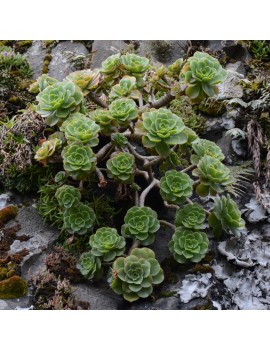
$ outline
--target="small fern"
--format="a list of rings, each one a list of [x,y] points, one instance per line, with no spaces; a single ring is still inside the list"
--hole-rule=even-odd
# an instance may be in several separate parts
[[[229,166],[229,168],[231,172],[231,174],[234,179],[234,183],[226,187],[226,190],[231,194],[237,198],[243,196],[250,182],[250,178],[253,176],[254,172],[251,161],[246,161],[241,164],[242,165],[233,166]]]

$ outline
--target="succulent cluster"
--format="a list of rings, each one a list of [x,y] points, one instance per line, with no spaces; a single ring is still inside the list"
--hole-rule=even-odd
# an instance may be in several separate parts
[[[226,73],[217,60],[207,54],[198,52],[186,61],[180,59],[167,68],[153,66],[147,58],[129,53],[112,55],[103,62],[100,69],[71,72],[62,83],[44,74],[31,86],[31,91],[38,93],[36,110],[46,121],[50,127],[46,133],[52,133],[36,152],[35,159],[44,164],[55,164],[57,172],[46,186],[51,189],[50,198],[53,204],[52,212],[58,208],[63,224],[62,231],[72,236],[67,245],[77,240],[84,245],[85,252],[81,254],[77,265],[83,276],[91,280],[100,278],[106,266],[111,265],[110,287],[130,302],[150,296],[155,285],[161,283],[164,278],[163,271],[152,250],[138,247],[151,245],[156,239],[161,224],[174,228],[173,224],[161,219],[145,200],[150,191],[156,190],[156,197],[166,206],[177,208],[175,219],[175,231],[168,247],[178,263],[199,262],[206,254],[208,247],[208,236],[202,231],[205,227],[206,212],[198,199],[193,202],[193,197],[213,195],[226,191],[226,187],[234,181],[228,168],[222,163],[224,156],[220,148],[213,142],[199,138],[190,125],[186,126],[179,114],[170,111],[170,103],[177,98],[180,103],[183,96],[192,98],[192,103],[217,93],[217,84],[225,79]],[[215,199],[215,206],[209,218],[209,223],[216,235],[222,231],[237,235],[244,225],[236,205],[230,197],[224,197]],[[95,205],[95,193],[105,195],[106,186],[116,199],[122,199],[127,205],[126,210],[122,208],[117,218],[118,224],[112,225],[116,219],[103,216],[105,209],[98,211]],[[159,177],[158,167],[164,175]],[[114,226],[122,229],[119,234]]]

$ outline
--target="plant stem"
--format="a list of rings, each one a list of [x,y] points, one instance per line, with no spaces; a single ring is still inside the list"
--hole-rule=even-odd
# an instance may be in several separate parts
[[[159,180],[158,180],[154,178],[153,180],[148,186],[141,194],[139,204],[140,207],[143,207],[144,205],[145,199],[147,195],[152,188],[158,184],[159,184]]]
[[[140,242],[137,240],[133,240],[133,242],[128,252],[128,255],[130,255],[131,251],[134,249],[139,247],[140,246]]]
[[[162,98],[156,101],[148,103],[145,107],[152,107],[157,109],[167,105],[173,100],[175,99],[175,96],[171,95],[170,91],[169,93],[165,94]]]
[[[91,100],[98,105],[103,108],[108,108],[107,104],[102,101],[97,95],[92,92],[88,92],[90,93],[88,95]]]
[[[178,205],[170,204],[169,205],[167,201],[165,201],[163,202],[165,207],[168,208],[173,208],[177,210],[180,208]]]
[[[112,144],[110,141],[109,143],[104,146],[100,149],[96,155],[97,161],[100,161],[105,155],[113,145]]]
[[[164,220],[159,220],[160,224],[166,226],[167,226],[174,230],[175,232],[176,226],[175,225]]]
[[[106,186],[107,184],[107,182],[101,170],[97,167],[96,168],[96,173],[98,177],[99,182],[98,186],[102,188]]]
[[[137,152],[133,146],[128,142],[127,144],[126,144],[129,150],[137,159],[142,161],[149,160],[155,160],[156,158],[156,156],[143,156],[138,153]]]
[[[186,173],[189,171],[191,171],[197,167],[196,165],[190,165],[190,166],[182,170],[181,171],[181,172]]]

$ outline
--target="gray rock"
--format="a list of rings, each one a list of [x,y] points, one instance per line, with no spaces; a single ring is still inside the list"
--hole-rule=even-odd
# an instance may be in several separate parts
[[[243,95],[243,88],[240,84],[241,80],[244,79],[244,75],[237,73],[238,72],[228,70],[228,75],[225,81],[221,83],[218,85],[219,93],[216,99],[223,100],[235,98],[241,98]]]
[[[243,75],[244,77],[246,76],[246,72],[243,62],[239,61],[238,61],[234,63],[230,63],[226,65],[226,69],[232,71],[236,72]]]
[[[127,46],[127,45],[124,41],[120,40],[95,40],[92,46],[92,62],[91,67],[92,69],[96,68],[100,68],[103,61],[110,56],[119,52]]]
[[[0,300],[0,310],[10,310],[11,309],[9,305],[6,301],[7,300]]]
[[[182,310],[191,310],[204,309],[204,307],[210,305],[211,307],[211,303],[207,300],[202,298],[197,298],[193,299],[187,303],[179,303],[178,308]]]
[[[16,219],[20,222],[21,228],[17,233],[18,236],[22,235],[26,235],[30,237],[30,239],[26,241],[15,240],[10,249],[9,254],[13,254],[25,249],[29,250],[29,254],[25,256],[22,262],[21,268],[22,274],[22,279],[29,280],[32,274],[44,267],[43,258],[42,253],[50,249],[57,239],[59,235],[59,231],[55,228],[53,228],[44,222],[44,219],[39,215],[37,211],[34,207],[30,206],[31,207],[24,207],[20,209]]]
[[[72,285],[75,290],[73,294],[77,301],[82,301],[90,303],[90,309],[95,310],[117,310],[121,303],[123,303],[123,298],[119,295],[115,294],[108,286],[107,284],[100,284],[99,286],[95,285],[77,284],[79,285]]]
[[[238,41],[232,40],[209,40],[208,43],[207,47],[211,50],[216,51],[221,51],[225,52],[228,57],[232,59],[241,60],[243,61],[248,60],[252,58],[247,49],[241,45],[236,42]]]
[[[30,296],[25,296],[15,299],[10,299],[0,300],[0,310],[16,310],[27,309],[31,309],[30,298]]]
[[[46,54],[46,49],[41,40],[35,40],[37,41],[33,41],[32,45],[27,51],[26,55],[30,65],[33,70],[33,78],[36,79],[42,74],[42,71],[44,58]]]
[[[73,53],[76,55],[82,55],[87,56],[89,53],[84,44],[67,41],[63,41],[65,42],[60,42],[57,46],[53,48],[51,53],[52,59],[49,66],[49,70],[48,75],[61,81],[70,73],[73,71],[72,66],[69,62],[67,58],[63,53],[68,51]]]
[[[151,57],[153,61],[168,65],[176,61],[177,59],[182,58],[185,52],[185,47],[188,41],[184,40],[147,40],[143,41],[140,41],[140,45],[137,51],[138,55]]]
[[[157,301],[153,302],[146,302],[142,300],[130,305],[130,310],[175,310],[179,309],[179,299],[176,295],[172,297],[160,298]]]

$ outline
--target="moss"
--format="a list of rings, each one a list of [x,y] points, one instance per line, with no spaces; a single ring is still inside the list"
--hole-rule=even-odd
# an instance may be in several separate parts
[[[214,99],[209,98],[205,100],[197,106],[197,110],[202,112],[208,115],[208,116],[215,117],[221,116],[225,111],[226,113],[226,107],[223,101],[221,101]]]
[[[14,96],[12,96],[7,100],[11,103],[14,103],[15,104],[19,102],[20,100],[18,97],[13,95]]]
[[[0,46],[11,46],[15,43],[14,42],[13,40],[3,40],[1,41],[0,42]]]
[[[204,264],[202,263],[206,264],[210,264],[215,257],[215,252],[213,251],[209,251],[203,259],[201,263]]]
[[[158,298],[167,298],[175,296],[177,293],[177,291],[161,291],[158,296]]]
[[[54,45],[58,42],[55,40],[46,40],[45,39],[44,44],[46,48],[56,46]]]
[[[17,41],[15,45],[14,46],[15,51],[21,53],[25,53],[29,47],[31,47],[33,41],[31,40],[24,40],[22,41]]]
[[[213,268],[208,265],[198,264],[192,269],[193,274],[194,273],[199,273],[197,272],[204,273],[212,273],[214,271]]]
[[[47,74],[49,70],[49,66],[52,59],[52,55],[49,53],[47,54],[46,54],[44,58],[42,72],[43,74]]]
[[[212,302],[207,302],[206,304],[198,305],[193,308],[193,310],[212,310],[213,308]]]
[[[21,277],[17,276],[13,276],[9,278],[2,281],[0,281],[0,299],[9,299],[18,298],[27,294],[28,291],[27,284]]]
[[[10,205],[6,207],[1,209],[0,212],[0,225],[2,225],[12,219],[16,217],[18,212],[18,208],[17,207],[13,205]]]

